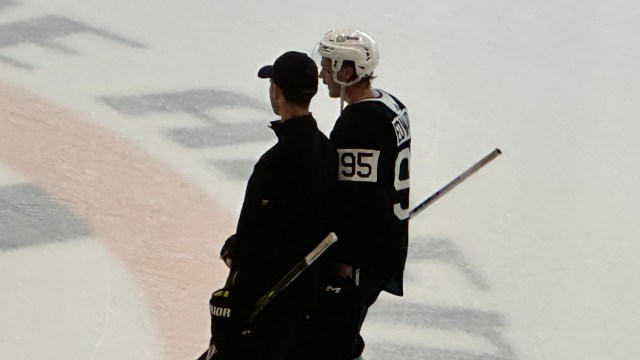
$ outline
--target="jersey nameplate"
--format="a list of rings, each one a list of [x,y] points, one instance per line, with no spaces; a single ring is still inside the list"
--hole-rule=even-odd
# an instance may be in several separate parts
[[[403,110],[392,122],[392,124],[396,134],[397,146],[399,146],[406,141],[410,139],[410,131],[408,115],[407,111]]]
[[[397,146],[399,146],[406,141],[410,139],[410,129],[408,113],[406,108],[401,108],[398,104],[390,95],[385,92],[381,90],[376,90],[382,94],[382,96],[378,98],[369,98],[362,101],[375,101],[380,102],[384,104],[397,115],[392,122],[393,127],[396,135],[397,142]]]
[[[377,182],[378,162],[380,151],[378,150],[362,149],[338,149],[339,161],[339,166],[338,181]]]

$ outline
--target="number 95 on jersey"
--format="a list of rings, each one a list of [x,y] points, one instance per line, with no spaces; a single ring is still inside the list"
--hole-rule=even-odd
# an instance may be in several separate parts
[[[378,150],[360,149],[338,149],[339,161],[339,167],[338,180],[343,181],[372,182],[377,182],[378,162],[380,151]]]

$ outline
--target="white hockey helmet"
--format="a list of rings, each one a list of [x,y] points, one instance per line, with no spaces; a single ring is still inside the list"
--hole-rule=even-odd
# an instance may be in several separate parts
[[[340,29],[327,32],[317,46],[317,51],[321,56],[332,60],[332,64],[333,78],[335,82],[345,85],[351,85],[365,77],[372,76],[379,60],[379,54],[376,42],[370,36],[363,32],[355,29]],[[342,67],[344,61],[354,61],[357,78],[354,81],[347,83],[342,82],[337,79],[337,73]]]

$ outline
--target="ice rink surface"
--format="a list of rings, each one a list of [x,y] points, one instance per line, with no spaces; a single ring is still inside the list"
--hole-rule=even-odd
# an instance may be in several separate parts
[[[398,1],[330,1],[311,3],[287,0],[218,2],[202,1],[0,0],[0,359],[104,360],[109,359],[194,359],[208,343],[209,292],[221,286],[227,271],[216,256],[224,239],[234,231],[246,181],[255,160],[276,140],[266,124],[275,118],[268,104],[268,84],[256,77],[257,70],[288,49],[309,52],[328,29],[347,26],[360,28],[377,39],[382,57],[374,85],[395,94],[408,106],[412,124],[412,203],[418,203],[497,146],[504,154],[412,221],[405,298],[382,296],[364,327],[367,359],[640,360],[640,280],[640,223],[640,80],[640,4],[636,1]],[[339,110],[323,86],[311,106],[322,130],[328,134]]]

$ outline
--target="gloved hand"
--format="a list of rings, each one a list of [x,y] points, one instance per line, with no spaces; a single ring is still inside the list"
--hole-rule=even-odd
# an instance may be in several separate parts
[[[309,336],[306,336],[304,347],[305,354],[302,358],[310,360],[330,359],[351,359],[350,355],[358,333],[361,319],[363,315],[362,308],[362,291],[355,283],[354,279],[330,273],[324,276],[319,294],[317,307],[310,314],[307,325]]]
[[[250,326],[246,322],[249,310],[242,307],[234,306],[231,295],[231,290],[225,287],[214,292],[211,297],[210,301],[211,325],[211,339],[210,344],[214,346],[215,351],[210,360],[219,360],[247,358],[259,358],[258,354],[249,355],[251,351],[256,351]]]
[[[229,236],[225,242],[220,252],[220,257],[230,269],[231,267],[232,259],[235,247],[236,237],[235,233],[234,235]]]
[[[352,277],[347,277],[336,274],[329,274],[323,279],[321,289],[321,296],[326,303],[333,304],[351,300],[355,296],[357,296],[358,286]]]

